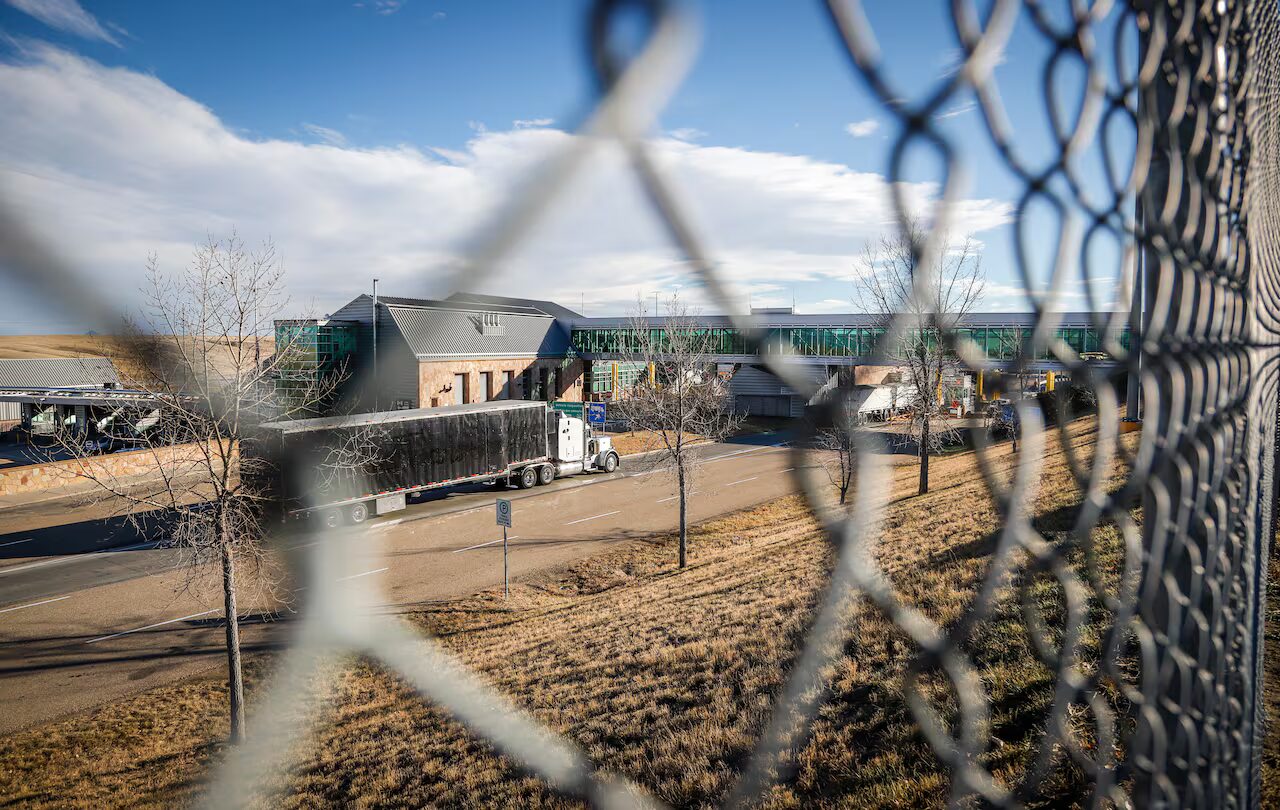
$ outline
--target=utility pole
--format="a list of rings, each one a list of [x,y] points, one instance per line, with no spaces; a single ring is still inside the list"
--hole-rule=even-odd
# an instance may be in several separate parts
[[[378,285],[379,279],[375,277],[373,281],[372,310],[372,367],[374,398],[374,411],[378,410],[379,387],[377,353],[378,323]]]

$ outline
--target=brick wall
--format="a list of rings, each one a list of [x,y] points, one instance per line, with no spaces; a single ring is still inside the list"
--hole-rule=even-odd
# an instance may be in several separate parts
[[[900,373],[902,369],[891,366],[860,365],[854,368],[854,385],[880,385],[885,383],[886,378],[895,373]]]
[[[196,465],[202,457],[197,444],[186,444],[171,447],[141,450],[4,469],[0,469],[0,496],[23,494],[54,490],[87,481],[87,474],[102,478],[124,477],[154,473],[163,465],[171,472],[181,472],[184,465]]]
[[[546,370],[550,378],[552,369],[556,370],[557,384],[553,399],[577,401],[582,400],[583,360],[574,360],[562,368],[562,360],[529,358],[508,359],[433,361],[419,363],[418,407],[432,407],[455,404],[455,375],[465,374],[463,401],[469,403],[504,398],[522,399],[526,396],[523,389],[524,371],[531,370],[535,386],[542,371]],[[513,392],[505,396],[501,390],[504,370],[511,372]],[[484,372],[490,372],[490,391],[484,391]]]

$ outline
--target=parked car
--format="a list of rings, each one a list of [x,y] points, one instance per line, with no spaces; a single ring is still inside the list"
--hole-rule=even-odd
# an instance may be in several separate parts
[[[994,436],[1013,436],[1020,430],[1020,415],[1018,410],[1011,401],[1001,399],[993,401],[988,407],[985,415],[988,433]]]
[[[83,445],[84,452],[88,455],[101,455],[127,451],[135,449],[139,446],[139,440],[137,439],[108,434],[103,434],[85,441]]]

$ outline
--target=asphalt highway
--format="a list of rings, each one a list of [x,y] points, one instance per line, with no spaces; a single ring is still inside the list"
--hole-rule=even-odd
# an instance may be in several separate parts
[[[224,666],[221,592],[217,580],[188,581],[179,551],[156,546],[164,526],[155,523],[140,533],[120,518],[104,519],[95,508],[50,500],[0,509],[0,734],[43,723],[216,667]],[[675,527],[678,508],[672,476],[627,457],[617,473],[574,476],[529,490],[480,487],[429,494],[402,512],[370,521],[368,555],[348,577],[377,579],[389,611],[405,610],[499,586],[502,580],[501,529],[495,525],[494,498],[513,499],[514,527],[508,532],[512,581]],[[790,456],[778,435],[765,435],[699,448],[705,460],[690,503],[690,520],[696,522],[757,504],[792,491]],[[289,611],[247,575],[241,598],[243,647],[249,652],[278,646],[287,640]],[[281,541],[296,546],[323,541],[323,536],[300,535]]]

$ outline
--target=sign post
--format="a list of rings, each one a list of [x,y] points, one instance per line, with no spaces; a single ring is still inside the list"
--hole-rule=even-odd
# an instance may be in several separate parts
[[[508,528],[512,526],[512,508],[510,499],[496,499],[496,524],[503,526],[503,562],[504,584],[504,599],[509,598],[508,553]]]

